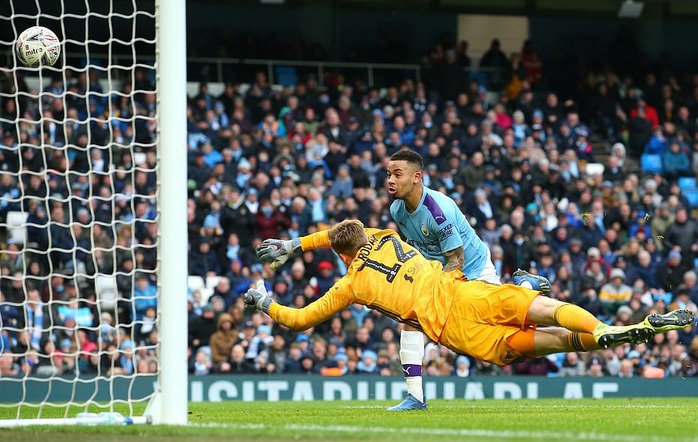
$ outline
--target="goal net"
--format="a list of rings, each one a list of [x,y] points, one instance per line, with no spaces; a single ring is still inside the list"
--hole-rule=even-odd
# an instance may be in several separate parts
[[[78,413],[119,413],[138,422],[186,423],[186,382],[175,387],[185,392],[168,400],[180,403],[169,418],[162,418],[167,398],[157,401],[166,380],[186,377],[186,342],[181,333],[166,323],[164,311],[175,321],[186,315],[184,300],[186,280],[174,291],[162,274],[172,270],[172,259],[186,260],[186,249],[171,253],[181,241],[168,239],[179,227],[167,231],[163,226],[167,208],[162,199],[175,201],[165,171],[174,162],[160,158],[165,129],[184,124],[184,106],[163,100],[160,66],[178,59],[184,67],[184,38],[174,40],[182,46],[165,55],[159,33],[168,30],[161,13],[168,13],[183,34],[183,0],[166,0],[170,13],[155,1],[139,0],[0,0],[0,44],[5,49],[0,91],[0,426],[80,423]],[[35,24],[52,29],[62,43],[61,57],[54,67],[28,68],[20,64],[13,50],[20,32]],[[170,107],[170,121],[164,120],[161,109]],[[184,80],[180,88],[169,95],[185,94]],[[165,338],[183,343],[163,345]]]

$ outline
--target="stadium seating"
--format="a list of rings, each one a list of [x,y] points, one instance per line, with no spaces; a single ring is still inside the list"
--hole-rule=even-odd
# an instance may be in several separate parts
[[[684,191],[690,189],[694,189],[698,188],[695,177],[681,177],[679,178],[678,179],[678,184],[681,190]]]
[[[280,65],[275,67],[276,83],[280,84],[284,86],[295,86],[298,81],[296,70],[293,66],[282,66]]]
[[[671,304],[673,296],[673,293],[669,292],[665,292],[667,293],[657,293],[653,294],[653,297],[656,302],[660,299],[662,299],[665,304],[667,306]]]
[[[683,195],[688,199],[689,204],[691,208],[698,208],[698,188],[693,188],[695,189],[687,189],[682,191]]]
[[[604,169],[605,171],[605,167],[603,164],[599,163],[589,163],[587,164],[586,165],[586,172],[588,176],[599,175],[603,175]]]
[[[116,279],[114,275],[98,275],[95,280],[95,290],[97,298],[100,304],[101,309],[115,311],[118,294]]]
[[[662,159],[661,155],[655,154],[642,154],[641,159],[641,168],[643,172],[648,173],[662,173],[663,171]]]
[[[191,275],[189,276],[188,277],[188,286],[189,290],[193,292],[193,291],[200,290],[206,287],[205,284],[204,280],[201,276]]]
[[[221,278],[221,276],[209,276],[206,278],[206,282],[205,286],[206,288],[215,289],[219,282]]]
[[[26,221],[29,213],[23,212],[12,211],[7,213],[7,220],[6,218],[8,233],[8,241],[23,245],[25,244],[27,237]]]
[[[202,305],[203,305],[207,304],[210,298],[213,294],[215,289],[211,288],[204,287],[198,290],[201,294],[201,301]]]

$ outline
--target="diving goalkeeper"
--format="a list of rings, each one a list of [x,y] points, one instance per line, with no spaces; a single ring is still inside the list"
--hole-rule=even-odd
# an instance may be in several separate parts
[[[588,351],[630,343],[648,342],[655,334],[690,326],[696,318],[690,310],[681,309],[663,315],[653,314],[640,323],[628,326],[608,326],[580,307],[541,296],[540,292],[509,284],[498,286],[479,281],[465,281],[460,270],[445,273],[440,262],[426,260],[417,250],[401,240],[395,231],[365,228],[359,220],[344,220],[328,230],[299,238],[302,249],[318,248],[326,241],[348,266],[347,273],[322,297],[302,309],[286,307],[274,302],[261,284],[245,293],[244,300],[249,309],[265,312],[274,320],[296,331],[302,331],[329,319],[355,302],[376,310],[387,316],[421,330],[433,341],[441,344],[460,354],[467,354],[484,361],[504,365],[559,352]],[[538,329],[537,325],[551,326]]]

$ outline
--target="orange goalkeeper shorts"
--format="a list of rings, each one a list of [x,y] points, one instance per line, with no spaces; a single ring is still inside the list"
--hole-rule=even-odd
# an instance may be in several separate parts
[[[498,286],[478,281],[468,281],[456,285],[458,288],[454,294],[454,299],[443,329],[439,342],[458,353],[467,354],[477,359],[501,365],[506,365],[523,360],[527,357],[511,346],[506,340],[519,331],[531,331],[531,326],[527,321],[529,307],[540,292],[509,284]]]

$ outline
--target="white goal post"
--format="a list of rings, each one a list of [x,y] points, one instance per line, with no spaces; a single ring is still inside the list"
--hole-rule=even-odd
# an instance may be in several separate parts
[[[125,416],[127,423],[187,425],[187,262],[186,5],[185,0],[0,0],[0,45],[7,60],[0,67],[0,428],[35,425],[70,425],[123,422],[114,416]],[[19,64],[13,48],[18,35],[34,24],[51,28],[62,42],[61,57],[54,67],[27,68]],[[108,414],[109,422],[94,420]]]

